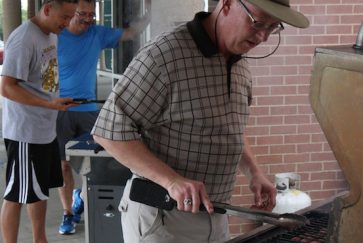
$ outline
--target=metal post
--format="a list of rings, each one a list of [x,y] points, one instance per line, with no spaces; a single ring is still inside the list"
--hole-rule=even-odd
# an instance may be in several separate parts
[[[11,32],[17,27],[21,24],[21,0],[3,0],[3,28],[4,40],[6,41]]]
[[[362,22],[359,32],[357,36],[356,42],[353,46],[353,48],[358,49],[363,49],[363,22]]]
[[[27,0],[28,6],[27,11],[27,15],[28,19],[33,18],[31,17],[35,16],[36,12],[36,5],[35,0]]]

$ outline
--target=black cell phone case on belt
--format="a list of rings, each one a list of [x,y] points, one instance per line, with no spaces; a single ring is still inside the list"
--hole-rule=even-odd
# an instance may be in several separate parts
[[[142,203],[146,205],[169,211],[173,209],[176,205],[176,201],[170,197],[166,189],[159,185],[151,181],[144,179],[138,178],[134,178],[132,182],[129,196],[131,200],[137,202]]]

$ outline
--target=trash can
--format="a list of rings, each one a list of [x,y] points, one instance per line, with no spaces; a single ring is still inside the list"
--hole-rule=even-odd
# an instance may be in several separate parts
[[[131,177],[131,173],[129,169],[123,166],[113,158],[102,158],[93,157],[91,160],[92,171],[87,174],[87,189],[88,205],[89,243],[123,243],[121,220],[121,212],[117,209],[127,180]]]

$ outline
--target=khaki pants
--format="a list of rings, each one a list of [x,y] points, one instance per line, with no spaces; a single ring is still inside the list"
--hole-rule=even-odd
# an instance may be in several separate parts
[[[122,215],[122,225],[124,241],[126,243],[199,243],[220,243],[229,240],[228,219],[227,215],[217,214],[210,215],[204,212],[196,214],[178,211],[177,209],[170,211],[161,210],[129,200],[129,194],[131,183],[130,179],[126,185],[123,196],[121,200],[119,208]]]

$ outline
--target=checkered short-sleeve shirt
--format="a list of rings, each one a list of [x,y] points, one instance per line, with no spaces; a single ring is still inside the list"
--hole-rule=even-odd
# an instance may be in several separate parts
[[[245,60],[239,58],[229,66],[224,57],[211,48],[212,44],[206,33],[202,34],[203,29],[199,20],[207,14],[199,12],[194,20],[185,25],[181,25],[171,32],[163,34],[140,50],[113,89],[102,109],[93,129],[92,133],[108,139],[125,141],[130,140],[141,139],[155,155],[166,163],[184,177],[205,182],[211,201],[226,201],[231,197],[238,163],[241,157],[243,146],[243,132],[246,125],[249,113],[249,104],[251,97],[251,77]],[[231,79],[228,86],[227,79]]]

